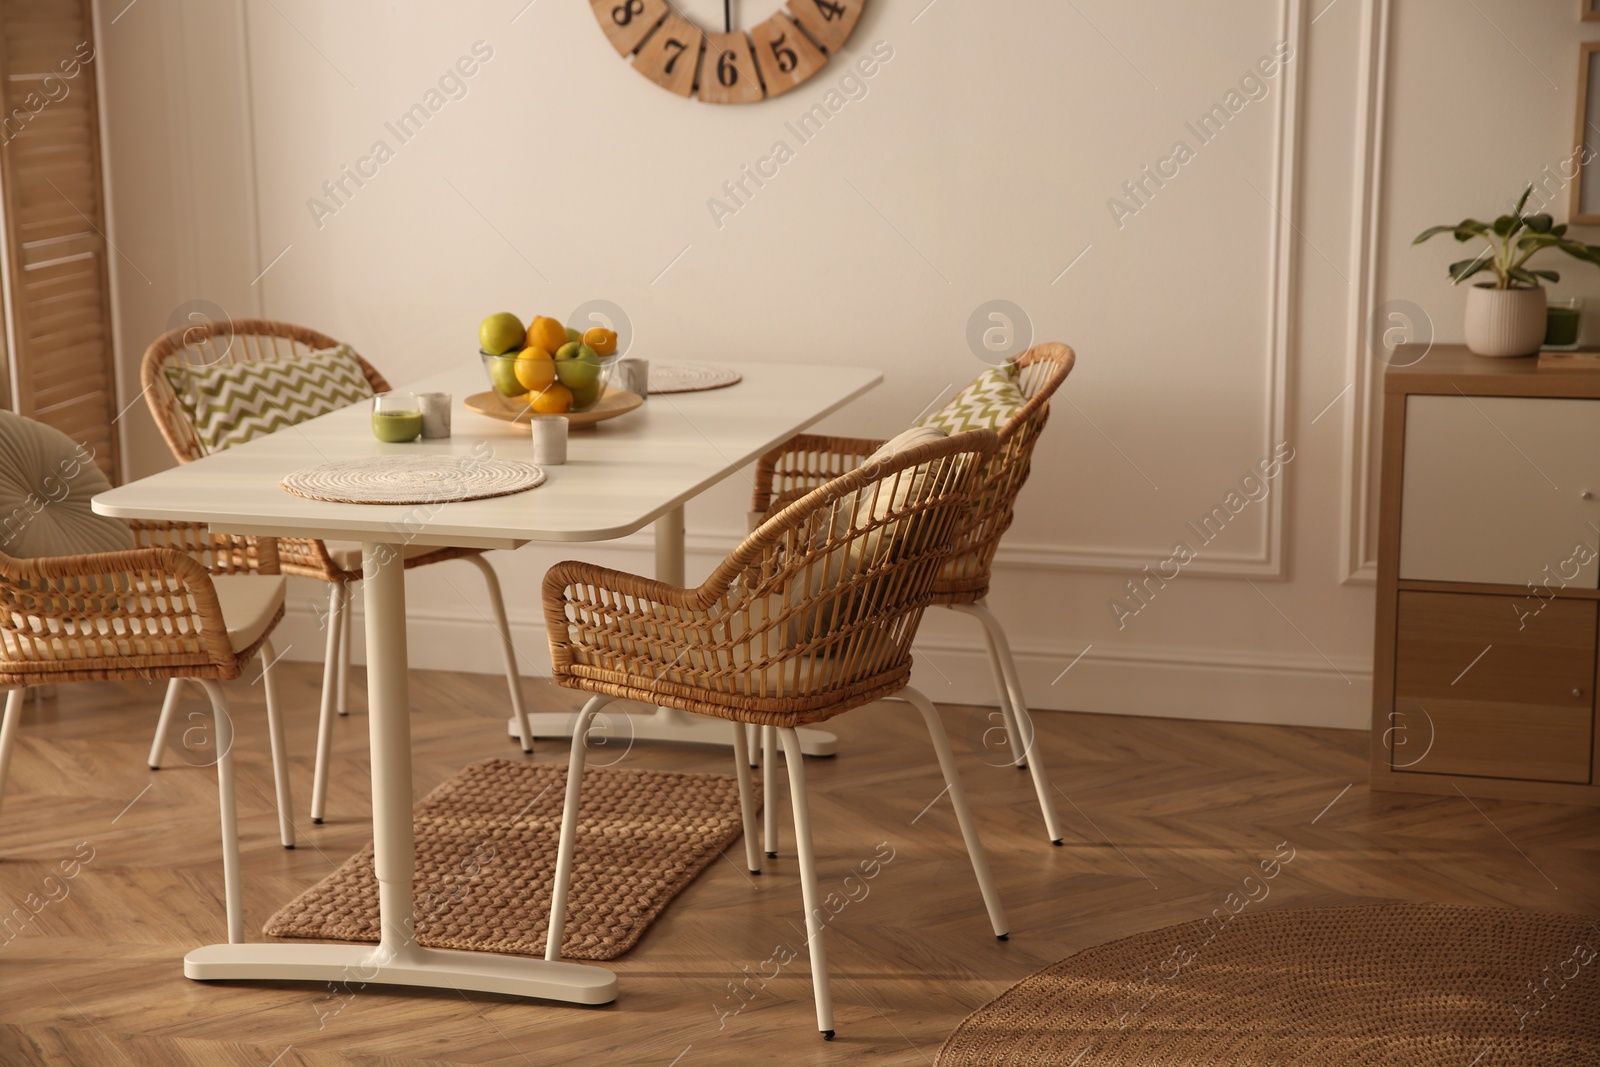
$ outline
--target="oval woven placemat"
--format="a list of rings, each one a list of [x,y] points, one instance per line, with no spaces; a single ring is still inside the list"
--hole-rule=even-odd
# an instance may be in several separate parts
[[[742,374],[730,368],[712,365],[688,363],[665,363],[653,362],[649,369],[648,389],[651,395],[711,390],[734,385],[742,380]]]
[[[330,462],[291,473],[281,480],[283,489],[306,498],[332,502],[375,504],[437,504],[489,498],[513,494],[537,487],[547,479],[542,467],[519,461],[473,457],[417,456],[413,457],[370,457]]]
[[[1492,1067],[1600,1064],[1600,924],[1588,917],[1441,905],[1389,904],[1244,913],[1220,928],[1192,924],[1165,928],[1085,950],[1024,980],[964,1020],[940,1051],[938,1067],[1070,1065],[1077,1067],[1269,1067]]]

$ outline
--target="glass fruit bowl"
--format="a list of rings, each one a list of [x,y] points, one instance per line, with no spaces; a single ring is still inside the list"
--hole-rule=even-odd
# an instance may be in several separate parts
[[[491,389],[510,406],[532,405],[538,413],[551,414],[587,411],[596,406],[605,394],[617,356],[600,356],[587,346],[565,346],[552,358],[524,358],[517,350],[498,355],[479,351]]]

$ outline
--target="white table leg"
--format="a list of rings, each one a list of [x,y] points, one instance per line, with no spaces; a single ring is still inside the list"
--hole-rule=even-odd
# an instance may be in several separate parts
[[[633,741],[662,741],[731,747],[731,735],[722,721],[707,717],[690,715],[677,709],[660,707],[651,715],[627,715],[627,726],[616,731]],[[662,582],[682,587],[685,580],[685,517],[681,505],[661,516],[654,524],[655,548],[655,577]],[[535,713],[527,715],[534,737],[571,738],[577,713]],[[836,755],[836,735],[824,730],[807,727],[797,730],[804,755],[819,757]],[[507,721],[510,737],[523,741],[516,718]]]
[[[276,944],[213,945],[190,952],[185,959],[185,976],[196,979],[276,979],[381,983],[494,992],[585,1004],[603,1004],[616,999],[616,977],[604,968],[519,957],[423,948],[414,941],[413,881],[415,864],[412,813],[412,771],[405,600],[401,546],[381,543],[364,545],[364,584],[368,653],[368,691],[372,770],[375,871],[379,886],[381,940],[377,946]]]

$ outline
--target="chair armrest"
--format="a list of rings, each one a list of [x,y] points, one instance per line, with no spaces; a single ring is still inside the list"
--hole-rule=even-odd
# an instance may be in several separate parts
[[[685,629],[693,623],[704,629],[706,608],[720,598],[702,589],[685,589],[630,573],[578,561],[566,561],[549,568],[542,587],[547,632],[557,681],[577,660],[601,656],[627,659],[630,672],[645,674],[652,665],[664,669],[680,661],[687,647]]]
[[[762,520],[821,485],[857,467],[885,442],[878,440],[810,434],[801,434],[767,452],[757,463],[752,501],[752,529]]]
[[[136,519],[129,522],[136,544],[142,548],[169,548],[185,553],[200,562],[211,575],[248,573],[265,574],[280,574],[280,564],[276,538],[211,534],[205,524]]]
[[[134,675],[149,666],[213,665],[222,679],[237,676],[238,665],[209,569],[195,557],[174,547],[154,547],[112,552],[21,560],[0,554],[0,657],[0,675],[102,671],[107,678]]]

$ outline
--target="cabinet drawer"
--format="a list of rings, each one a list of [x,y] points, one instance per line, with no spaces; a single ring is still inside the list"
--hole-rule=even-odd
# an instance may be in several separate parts
[[[1399,565],[1400,579],[1509,584],[1524,589],[1529,582],[1595,588],[1600,569],[1595,551],[1600,545],[1600,400],[1422,395],[1407,397]]]
[[[1522,597],[1403,591],[1398,596],[1394,704],[1384,741],[1392,770],[1405,772],[1586,783],[1590,781],[1596,662],[1597,604],[1591,600],[1549,600],[1541,604]]]

